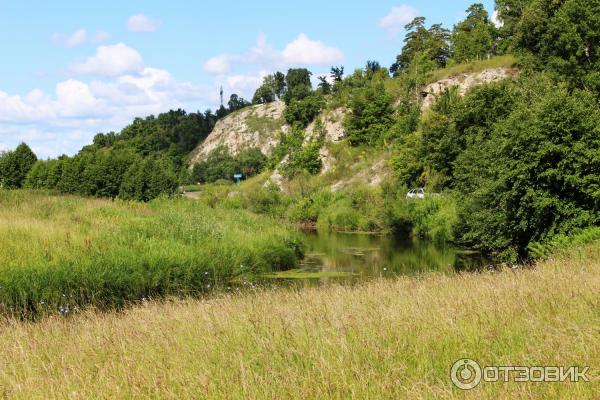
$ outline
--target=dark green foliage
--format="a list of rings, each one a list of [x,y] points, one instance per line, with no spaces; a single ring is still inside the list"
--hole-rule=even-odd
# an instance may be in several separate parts
[[[285,157],[301,148],[304,140],[304,131],[296,126],[292,126],[291,130],[287,133],[280,132],[279,142],[273,151],[269,160],[269,167],[273,169],[277,167],[278,165]]]
[[[287,152],[288,158],[281,168],[281,172],[284,176],[291,177],[301,174],[316,175],[322,170],[322,161],[320,155],[320,151],[324,144],[325,140],[325,131],[321,121],[317,120],[315,124],[312,138],[305,142],[303,132],[297,129],[293,129],[289,139]]]
[[[328,81],[326,76],[320,76],[318,77],[319,81],[318,87],[321,93],[325,95],[330,94],[332,89],[332,86]]]
[[[338,66],[332,66],[331,69],[330,75],[332,78],[334,82],[341,82],[343,78],[344,74],[344,67],[342,66],[336,67]]]
[[[85,147],[74,157],[63,156],[56,160],[42,161],[37,162],[25,181],[27,188],[58,190],[63,193],[69,193],[113,198],[118,196],[128,199],[147,201],[161,195],[172,195],[179,182],[183,183],[189,180],[186,163],[189,153],[211,132],[218,117],[210,112],[189,114],[182,110],[176,110],[143,119],[138,118],[119,133],[98,134],[94,137],[93,144]],[[217,114],[223,116],[249,105],[244,99],[232,93],[227,108],[222,107]],[[244,162],[248,164],[247,172],[251,174],[257,167],[257,163],[251,160]],[[280,73],[279,80],[284,79]]]
[[[140,162],[132,163],[125,173],[120,187],[119,194],[120,198],[126,200],[148,201],[163,195],[172,195],[175,191],[177,187],[177,181],[175,175],[170,169],[168,163],[162,160],[155,160],[151,158],[146,158]]]
[[[182,165],[184,157],[198,145],[212,130],[218,118],[209,111],[202,113],[187,113],[182,110],[172,111],[154,116],[150,116],[144,119],[140,118],[135,119],[133,123],[126,127],[118,134],[110,133],[106,135],[97,135],[94,140],[95,147],[112,147],[116,149],[132,149],[137,154],[144,156],[166,156],[172,158],[176,164]],[[237,98],[236,106],[240,106],[240,99]]]
[[[301,127],[304,128],[309,125],[321,111],[325,104],[323,97],[319,93],[315,93],[301,99],[292,99],[286,108],[284,114],[285,119],[288,124],[293,125],[297,124]]]
[[[571,93],[563,86],[556,87],[550,81],[540,84],[536,82],[524,87],[524,93],[509,115],[494,125],[487,140],[468,148],[456,161],[456,184],[463,197],[461,238],[464,242],[488,251],[501,251],[508,259],[522,254],[531,241],[541,241],[556,234],[600,223],[600,173],[600,113],[597,101],[588,93],[580,91]],[[534,87],[537,93],[531,94]]]
[[[21,188],[25,181],[28,173],[36,162],[37,158],[30,148],[25,143],[21,143],[15,150],[0,155],[0,187],[11,189]]]
[[[25,188],[30,189],[56,189],[58,184],[62,177],[63,161],[62,159],[56,159],[52,160],[38,160],[33,166],[26,178],[24,185]]]
[[[139,162],[131,151],[119,150],[95,152],[83,172],[82,176],[84,183],[84,194],[99,197],[109,197],[114,198],[119,195],[121,184],[125,174],[132,163]]]
[[[276,72],[263,78],[263,83],[256,91],[253,97],[253,104],[262,104],[272,102],[278,99],[282,98],[286,91],[286,86],[285,75],[280,72]]]
[[[246,178],[254,176],[262,171],[267,161],[267,159],[258,148],[248,149],[236,157],[230,156],[226,148],[220,147],[210,154],[206,160],[194,164],[192,171],[192,180],[196,183],[211,183],[222,179],[230,181],[234,180],[233,175],[240,173]]]
[[[374,145],[380,143],[380,139],[385,135],[392,125],[393,121],[392,114],[391,100],[382,83],[374,83],[363,89],[354,91],[349,103],[350,108],[352,112],[344,119],[344,126],[347,132],[350,143],[355,146],[363,144],[367,144]]]
[[[514,45],[514,35],[521,18],[526,8],[533,0],[496,0],[495,8],[498,14],[498,18],[502,25],[498,30],[501,38],[500,46],[503,51],[510,50]]]
[[[294,100],[301,100],[311,95],[312,93],[312,85],[310,80],[311,72],[304,68],[300,68],[296,69],[289,69],[285,79],[287,90],[283,98],[286,104],[289,105]]]
[[[396,61],[390,68],[390,72],[395,75],[408,72],[411,65],[417,63],[425,66],[430,64],[438,68],[444,68],[450,55],[450,32],[439,24],[434,24],[428,30],[425,26],[425,17],[417,17],[405,27],[407,33],[404,40],[405,44],[401,52],[397,57]]]
[[[490,20],[487,11],[484,9],[483,4],[478,3],[471,5],[467,11],[467,18],[456,25],[451,37],[452,43],[451,51],[453,60],[459,63],[474,60],[478,60],[486,58],[490,56],[494,53],[494,49],[496,34],[496,28]]]
[[[598,45],[600,41],[600,0],[529,0],[522,12],[522,16],[514,28],[514,41],[517,48],[532,56],[531,60],[537,68],[551,71],[558,74],[575,86],[590,88],[600,94],[600,49]]]
[[[276,100],[275,94],[270,86],[263,84],[256,90],[252,100],[253,104],[263,104],[272,102]]]
[[[314,142],[306,145],[291,154],[288,160],[282,168],[282,174],[288,177],[291,177],[301,172],[305,172],[311,175],[318,174],[321,170],[322,166],[322,162],[320,158],[320,150],[322,146],[322,142]]]
[[[239,110],[248,106],[251,104],[244,99],[240,97],[236,94],[232,94],[228,102],[228,108],[229,112],[233,112]]]

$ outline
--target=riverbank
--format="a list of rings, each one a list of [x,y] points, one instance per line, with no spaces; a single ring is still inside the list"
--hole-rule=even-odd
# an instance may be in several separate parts
[[[147,204],[70,196],[57,196],[35,191],[0,191],[0,315],[11,315],[32,319],[41,314],[63,313],[68,314],[88,305],[103,309],[118,308],[145,298],[198,295],[235,280],[240,282],[253,279],[261,274],[294,267],[301,257],[301,242],[295,231],[273,219],[242,210],[227,210],[181,199],[161,199]]]
[[[4,322],[0,334],[0,364],[0,387],[4,396],[12,398],[228,398],[277,398],[318,399],[329,398],[371,398],[502,399],[593,398],[599,391],[600,348],[598,344],[600,297],[600,245],[594,244],[571,251],[557,259],[543,262],[534,269],[507,270],[503,272],[458,275],[430,274],[421,277],[378,280],[356,286],[330,285],[299,290],[286,289],[239,295],[223,295],[208,301],[149,302],[121,313],[86,313],[75,318],[51,317],[39,323]],[[448,376],[452,363],[466,356],[484,365],[532,365],[590,366],[590,383],[483,383],[467,393],[453,387]]]

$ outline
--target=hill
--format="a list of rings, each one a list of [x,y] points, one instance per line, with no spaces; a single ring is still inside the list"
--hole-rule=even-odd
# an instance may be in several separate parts
[[[213,130],[198,146],[191,154],[190,169],[196,164],[210,158],[211,153],[223,151],[234,158],[252,149],[257,149],[267,157],[271,156],[274,150],[281,142],[283,137],[290,133],[291,127],[285,119],[286,104],[282,101],[250,106],[226,116],[217,122]],[[333,155],[331,146],[345,141],[347,135],[343,121],[351,111],[347,106],[334,107],[339,96],[333,95],[326,101],[333,106],[326,106],[302,131],[302,146],[306,147],[317,139],[321,133],[324,140],[318,152],[318,158],[321,164],[321,175],[326,174],[336,169],[337,160]],[[476,63],[473,71],[445,77],[424,87],[421,92],[421,111],[425,111],[432,107],[446,91],[456,88],[460,96],[464,97],[469,91],[478,86],[513,78],[518,75],[518,70],[511,66],[515,62],[513,58],[504,58],[499,61],[507,66],[478,70]],[[366,179],[358,179],[354,182],[381,183],[386,175],[386,165],[381,164],[381,157],[376,157],[367,169],[382,170],[378,177],[363,171],[347,172],[346,181],[350,181],[352,177],[359,177],[367,174]],[[281,165],[277,165],[269,179],[283,189],[284,178],[280,172]],[[337,190],[343,185],[344,179],[332,183],[332,190]],[[283,154],[279,164],[285,164],[291,154]],[[396,104],[393,111],[398,113],[400,104]],[[224,180],[230,176],[222,176]]]

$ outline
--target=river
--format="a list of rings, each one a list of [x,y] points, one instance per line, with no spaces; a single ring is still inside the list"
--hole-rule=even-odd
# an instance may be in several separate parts
[[[358,280],[376,277],[391,277],[399,275],[414,275],[433,271],[447,273],[454,273],[458,271],[475,271],[484,268],[490,264],[489,260],[479,254],[463,250],[448,244],[440,245],[421,240],[403,239],[392,236],[307,231],[302,233],[306,247],[305,257],[296,270],[283,272],[273,277],[293,279],[327,280],[336,279],[347,279]]]

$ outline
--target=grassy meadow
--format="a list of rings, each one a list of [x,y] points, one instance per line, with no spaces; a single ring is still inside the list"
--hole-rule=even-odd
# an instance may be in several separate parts
[[[293,267],[301,254],[301,245],[294,232],[274,220],[241,210],[233,212],[182,199],[157,200],[148,204],[65,196],[54,196],[39,192],[17,191],[0,191],[0,314],[28,317],[55,312],[70,313],[89,304],[98,308],[122,307],[126,302],[171,295],[176,296],[202,293],[232,281],[250,280],[258,274]]]
[[[37,323],[4,321],[0,334],[0,396],[18,399],[66,398],[75,399],[145,398],[276,399],[370,399],[592,399],[599,394],[600,347],[598,341],[600,327],[600,248],[597,243],[541,263],[535,268],[469,275],[430,274],[423,277],[373,281],[357,286],[333,285],[302,289],[261,290],[240,295],[226,294],[207,300],[182,300],[151,302],[121,312],[98,313],[88,310],[74,320],[55,315]],[[539,365],[590,366],[590,383],[482,383],[470,392],[453,388],[449,378],[450,365],[464,356],[474,359],[482,365]]]

